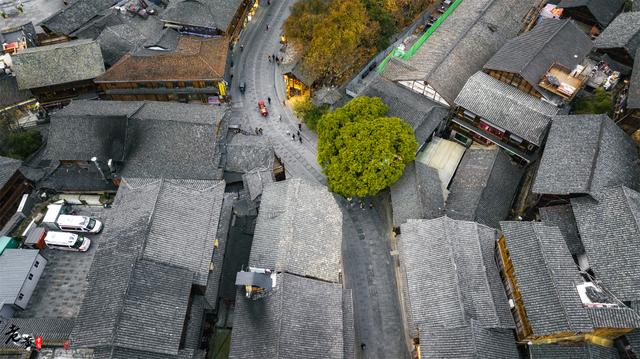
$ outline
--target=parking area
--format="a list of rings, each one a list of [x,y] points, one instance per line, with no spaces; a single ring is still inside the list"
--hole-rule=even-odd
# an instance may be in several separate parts
[[[100,242],[101,233],[94,235],[87,235],[91,240],[91,245],[87,252],[70,252],[45,248],[40,252],[48,261],[43,274],[39,281],[26,310],[17,312],[15,317],[26,318],[73,318],[77,316],[84,297],[87,286],[87,277],[95,254]],[[109,210],[101,207],[87,206],[72,206],[77,214],[95,217],[104,223],[105,217]]]

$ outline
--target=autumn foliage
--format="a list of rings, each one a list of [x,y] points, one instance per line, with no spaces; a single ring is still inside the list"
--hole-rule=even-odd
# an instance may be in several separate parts
[[[393,34],[407,25],[434,0],[307,0],[298,2],[293,6],[291,16],[286,20],[284,28],[287,39],[301,45],[303,50],[303,68],[313,78],[323,83],[339,84],[350,77],[376,53],[387,47]]]

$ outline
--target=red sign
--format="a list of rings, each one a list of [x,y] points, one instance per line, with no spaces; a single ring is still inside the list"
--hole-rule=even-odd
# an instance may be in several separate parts
[[[69,341],[65,341],[63,344],[63,346],[64,350],[68,350],[70,349],[70,345]]]
[[[41,336],[37,336],[35,339],[35,345],[37,350],[40,350],[42,347],[43,342],[43,338]]]

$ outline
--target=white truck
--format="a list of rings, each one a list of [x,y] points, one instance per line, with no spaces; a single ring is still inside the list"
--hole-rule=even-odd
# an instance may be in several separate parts
[[[65,208],[65,203],[59,204],[57,203],[48,205],[46,214],[42,222],[42,225],[52,230],[57,230],[88,233],[97,233],[101,231],[103,226],[101,222],[94,218],[83,216],[64,214]]]

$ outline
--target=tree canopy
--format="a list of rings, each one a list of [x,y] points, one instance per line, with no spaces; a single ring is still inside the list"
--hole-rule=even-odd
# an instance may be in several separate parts
[[[284,27],[286,38],[302,46],[302,54],[303,68],[312,78],[325,83],[339,83],[352,75],[376,53],[388,46],[391,38],[398,30],[411,23],[416,16],[435,0],[308,0],[295,3],[291,15],[285,22]]]
[[[385,117],[388,108],[379,98],[357,97],[343,107],[322,116],[317,126],[318,134],[318,160],[327,178],[330,190],[347,197],[358,196],[371,196],[398,180],[401,176],[407,163],[414,160],[417,146],[412,129],[407,123],[396,117]]]

